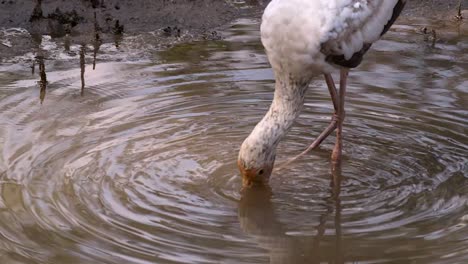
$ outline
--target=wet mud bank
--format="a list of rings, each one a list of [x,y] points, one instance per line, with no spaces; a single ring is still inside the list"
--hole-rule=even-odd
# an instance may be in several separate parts
[[[168,43],[172,41],[171,37],[181,41],[188,41],[201,38],[215,39],[219,37],[215,31],[217,27],[224,25],[242,16],[252,16],[257,9],[258,1],[241,2],[237,1],[187,0],[162,0],[158,1],[146,0],[130,1],[108,0],[86,0],[72,1],[50,0],[0,0],[0,57],[13,56],[24,53],[41,44],[41,39],[45,34],[56,40],[61,40],[65,38],[72,43],[114,42],[116,38],[125,34],[134,35],[149,32],[154,32],[154,42]],[[13,29],[25,29],[31,37],[18,37],[23,32]]]
[[[95,21],[99,25],[102,32],[123,31],[131,33],[154,30],[164,27],[178,27],[184,30],[198,32],[224,24],[239,16],[242,12],[231,3],[226,1],[198,0],[162,0],[158,1],[146,0],[130,1],[108,0],[83,0],[73,1],[51,0],[1,0],[0,5],[0,26],[5,27],[21,27],[39,33],[54,35],[58,37],[63,36],[67,33],[86,33],[92,31]]]
[[[83,45],[92,45],[97,51],[102,43],[119,43],[123,36],[137,36],[141,37],[140,43],[152,43],[155,49],[160,49],[168,47],[175,43],[188,42],[199,39],[218,40],[222,38],[217,29],[236,19],[244,17],[259,19],[264,7],[268,4],[269,0],[246,0],[242,1],[226,0],[161,0],[157,1],[149,0],[128,1],[110,0],[80,0],[74,1],[52,0],[0,0],[0,62],[12,57],[22,55],[37,49],[43,44],[44,36],[67,47],[74,44]],[[443,17],[449,19],[455,18],[459,4],[465,10],[468,6],[468,0],[410,0],[402,16],[422,16]],[[142,44],[138,48],[144,49],[148,47]]]
[[[454,18],[457,14],[458,9],[461,5],[461,9],[468,9],[468,0],[408,0],[404,11],[403,16],[429,17],[440,18],[445,18],[449,19]]]

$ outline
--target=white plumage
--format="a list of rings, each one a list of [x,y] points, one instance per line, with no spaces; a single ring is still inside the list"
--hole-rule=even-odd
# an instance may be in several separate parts
[[[359,52],[365,43],[372,43],[379,39],[380,35],[392,16],[394,7],[399,0],[274,0],[265,9],[262,20],[261,31],[262,42],[268,54],[271,63],[274,68],[288,68],[292,72],[304,71],[308,66],[321,71],[312,71],[318,74],[331,71],[330,65],[325,60],[327,54],[343,55],[346,60],[350,59],[354,53]]]
[[[261,39],[275,74],[275,95],[269,110],[242,144],[239,154],[238,165],[242,175],[244,185],[250,185],[255,182],[265,182],[271,174],[276,156],[276,146],[289,130],[301,111],[304,101],[304,96],[312,77],[324,74],[335,110],[331,123],[327,128],[311,145],[309,149],[317,147],[333,130],[337,129],[337,139],[331,160],[338,161],[341,157],[341,138],[344,115],[344,102],[348,70],[357,66],[361,63],[363,56],[374,42],[378,40],[388,29],[399,15],[407,0],[272,0],[263,13],[261,28]],[[340,69],[341,75],[339,95],[338,95],[330,72]]]

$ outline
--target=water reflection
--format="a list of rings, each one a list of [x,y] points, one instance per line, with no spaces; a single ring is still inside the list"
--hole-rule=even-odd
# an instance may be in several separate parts
[[[38,55],[36,58],[38,62],[39,69],[39,73],[40,79],[38,82],[40,89],[40,103],[42,104],[44,100],[46,95],[46,91],[48,82],[47,81],[47,77],[45,67],[44,58],[42,55]]]
[[[66,34],[64,37],[64,50],[69,53],[70,52],[70,48],[71,42],[69,34]]]
[[[238,211],[239,221],[244,232],[255,239],[258,244],[269,252],[270,259],[270,263],[322,263],[325,261],[328,263],[345,263],[344,254],[342,244],[341,215],[341,208],[340,193],[342,176],[341,173],[341,162],[332,163],[330,177],[330,192],[328,197],[325,197],[323,204],[326,204],[326,209],[320,217],[313,236],[296,236],[287,234],[288,227],[280,221],[273,204],[272,199],[273,194],[270,186],[260,186],[243,189]],[[334,242],[334,248],[329,250],[334,253],[329,254],[325,253],[321,243],[324,238],[326,229],[326,225],[332,215],[334,215],[333,219],[335,231],[333,236]]]
[[[35,71],[35,65],[36,61],[34,58],[31,63],[32,63],[31,68],[31,74],[34,75]]]
[[[81,88],[81,96],[85,95],[84,94],[85,82],[84,73],[85,75],[85,60],[86,46],[84,45],[83,44],[80,50],[80,70]]]
[[[332,162],[331,171],[331,197],[334,204],[335,214],[334,218],[335,234],[335,241],[336,239],[335,246],[335,261],[329,263],[335,263],[340,264],[345,262],[344,257],[345,253],[343,250],[342,241],[342,237],[341,210],[342,212],[340,194],[341,190],[342,172],[342,160],[336,162]]]
[[[49,104],[37,104],[38,76],[31,76],[29,56],[22,63],[1,64],[0,76],[0,263],[239,263],[282,263],[405,262],[428,263],[437,259],[442,263],[464,263],[467,253],[468,158],[467,89],[467,58],[466,32],[452,25],[430,24],[439,33],[435,48],[425,41],[419,30],[428,20],[402,22],[371,50],[362,66],[351,74],[344,138],[343,164],[330,167],[329,160],[334,140],[326,140],[323,145],[271,178],[271,188],[238,194],[240,183],[235,163],[240,144],[271,104],[274,78],[259,39],[258,21],[242,20],[223,32],[224,39],[185,44],[141,58],[142,50],[147,51],[146,38],[123,38],[118,49],[111,43],[103,43],[93,50],[92,44],[71,44],[69,52],[45,36],[28,56],[43,54],[43,69]],[[278,149],[278,163],[301,152],[328,123],[333,110],[325,83],[321,77],[313,81],[307,96],[304,112]],[[85,72],[86,53],[90,54],[96,50],[99,63],[95,70]],[[87,93],[79,97],[79,85]]]

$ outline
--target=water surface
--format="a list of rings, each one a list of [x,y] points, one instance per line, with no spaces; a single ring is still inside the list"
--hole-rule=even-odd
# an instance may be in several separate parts
[[[149,36],[124,38],[118,46],[111,43],[100,46],[93,71],[93,47],[62,43],[46,37],[28,54],[8,60],[0,67],[0,263],[355,263],[464,263],[468,258],[468,35],[465,27],[449,22],[433,22],[438,34],[435,44],[419,30],[430,22],[423,20],[402,20],[369,53],[364,63],[351,73],[346,106],[347,114],[344,129],[344,160],[340,168],[331,168],[330,156],[334,138],[328,139],[322,146],[273,176],[270,189],[254,189],[241,194],[235,161],[240,144],[266,111],[272,99],[274,78],[259,40],[258,21],[241,20],[222,32],[226,39],[179,45],[162,52],[147,51]],[[285,140],[279,145],[278,160],[282,162],[302,151],[328,124],[333,109],[325,84],[320,75],[311,84],[303,113]],[[30,67],[35,56],[34,74]]]

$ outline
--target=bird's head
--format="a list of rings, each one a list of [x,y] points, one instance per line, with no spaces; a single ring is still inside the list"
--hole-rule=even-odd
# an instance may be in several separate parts
[[[255,144],[250,144],[248,138],[242,145],[240,150],[238,159],[237,164],[239,168],[242,178],[243,187],[250,187],[254,185],[260,185],[267,184],[268,182],[274,166],[275,156],[275,150],[266,146]]]

